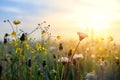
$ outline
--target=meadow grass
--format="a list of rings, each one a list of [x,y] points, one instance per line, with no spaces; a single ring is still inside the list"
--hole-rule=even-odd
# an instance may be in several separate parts
[[[0,41],[0,61],[1,59],[0,66],[0,79],[3,80],[88,80],[120,80],[120,66],[119,62],[120,56],[120,44],[116,44],[114,41],[113,37],[110,37],[106,40],[102,38],[91,40],[82,40],[88,36],[84,35],[83,36],[83,32],[78,34],[79,39],[77,40],[62,40],[61,36],[60,35],[56,36],[53,38],[49,32],[49,29],[44,28],[39,26],[34,30],[30,33],[30,34],[40,28],[41,30],[41,36],[40,40],[36,40],[28,37],[30,36],[22,31],[19,35],[16,31],[13,31],[11,35],[7,35],[9,34],[7,32],[4,37],[4,41]],[[14,21],[14,25],[17,25],[21,22],[17,21]],[[49,28],[50,24],[49,26],[46,28]],[[13,30],[13,25],[12,28]],[[8,38],[11,37],[10,39]]]

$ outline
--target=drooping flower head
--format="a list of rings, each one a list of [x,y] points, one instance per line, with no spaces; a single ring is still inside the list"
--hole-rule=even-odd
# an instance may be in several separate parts
[[[40,33],[44,35],[45,33],[46,35],[46,31],[44,30]]]
[[[77,33],[79,37],[80,42],[81,41],[89,35],[86,35],[86,34],[79,32],[77,32]]]
[[[19,20],[14,20],[13,23],[15,25],[17,25],[21,23]]]

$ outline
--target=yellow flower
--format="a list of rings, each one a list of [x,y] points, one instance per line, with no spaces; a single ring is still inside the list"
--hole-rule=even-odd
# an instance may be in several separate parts
[[[16,25],[20,24],[20,21],[19,20],[15,20],[14,19],[13,24]]]
[[[28,42],[24,41],[21,43],[25,46],[28,44],[26,43]]]
[[[79,32],[77,32],[77,33],[79,37],[80,42],[81,41],[89,35],[86,35],[86,34]]]
[[[13,41],[13,45],[15,48],[18,44],[14,39]]]
[[[22,48],[16,48],[16,53],[21,53],[22,52]]]
[[[101,47],[99,47],[99,51],[103,51],[103,48]]]
[[[44,47],[40,48],[44,51],[45,51],[45,48]]]
[[[32,48],[31,53],[35,53],[35,50],[33,49]]]
[[[118,57],[117,55],[115,58],[116,60],[120,58]]]
[[[14,31],[10,34],[14,37],[16,36],[16,32]]]
[[[25,56],[22,56],[22,61],[25,61]]]
[[[42,34],[46,34],[46,31],[44,30],[43,29]]]
[[[60,40],[61,38],[60,34],[59,36],[58,34],[57,39]]]
[[[36,47],[38,51],[39,50],[41,49],[41,45],[38,43],[36,43]]]
[[[27,48],[28,51],[30,48],[30,46],[28,44],[24,46]]]
[[[94,69],[91,73],[90,71],[91,74],[95,74],[95,70]]]

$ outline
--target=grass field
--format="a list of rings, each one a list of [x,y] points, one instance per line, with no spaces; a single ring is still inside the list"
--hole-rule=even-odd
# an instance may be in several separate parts
[[[26,33],[21,31],[14,30],[14,28],[12,25],[11,27],[14,31],[10,33],[6,33],[4,37],[3,35],[4,40],[0,42],[0,61],[1,59],[0,66],[0,76],[1,80],[120,80],[120,65],[119,61],[120,57],[120,44],[115,43],[114,41],[114,37],[102,38],[101,38],[90,40],[86,38],[90,37],[83,33],[79,32],[77,33],[78,37],[78,40],[62,40],[62,38],[60,35],[52,37],[52,34],[49,33],[49,29],[50,25],[49,24],[47,28],[43,27],[39,24],[39,26],[29,34]],[[40,36],[41,34],[40,39],[36,40],[29,37],[30,34],[34,34],[34,33],[37,29],[41,29]],[[20,22],[16,20],[12,23],[17,26]],[[8,22],[10,21],[6,21],[4,22]]]

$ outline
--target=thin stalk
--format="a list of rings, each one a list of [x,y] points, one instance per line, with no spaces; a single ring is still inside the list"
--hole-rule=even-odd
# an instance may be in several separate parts
[[[73,53],[73,54],[69,59],[69,61],[71,60],[72,61],[73,60],[73,56],[74,56],[79,46],[80,42],[80,39],[79,41]],[[67,67],[66,74],[64,76],[64,80],[66,80],[68,74],[70,63],[70,62],[68,62]]]
[[[13,31],[14,31],[14,29],[12,24],[8,19],[7,21],[10,25],[11,26]]]

